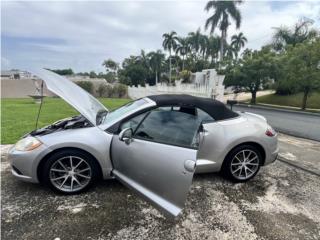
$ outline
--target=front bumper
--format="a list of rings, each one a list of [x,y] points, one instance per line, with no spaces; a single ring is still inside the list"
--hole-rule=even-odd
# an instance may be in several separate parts
[[[29,182],[37,183],[39,182],[37,174],[37,169],[40,162],[43,157],[50,152],[48,148],[43,144],[41,146],[31,151],[25,151],[27,152],[17,150],[13,147],[9,150],[8,157],[8,159],[12,169],[12,174],[17,178],[21,180]]]

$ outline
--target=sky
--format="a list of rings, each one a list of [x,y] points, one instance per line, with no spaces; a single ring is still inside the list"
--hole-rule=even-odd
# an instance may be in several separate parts
[[[190,31],[195,31],[200,27],[203,32],[205,21],[211,14],[204,11],[205,1],[140,1],[60,1],[56,2],[36,1],[1,1],[1,69],[9,69],[16,68],[23,69],[43,67],[52,69],[65,68],[71,68],[77,72],[89,71],[93,70],[97,72],[105,71],[102,65],[103,60],[110,58],[120,63],[125,57],[139,54],[141,49],[148,51],[162,49],[162,34],[173,30],[177,32],[179,36],[186,36]],[[236,30],[233,23],[227,32],[229,37],[241,31],[248,38],[247,48],[258,49],[263,45],[270,42],[274,28],[282,25],[293,26],[300,18],[305,17],[315,20],[314,27],[320,27],[320,1],[246,1],[239,7],[243,18],[241,28]]]

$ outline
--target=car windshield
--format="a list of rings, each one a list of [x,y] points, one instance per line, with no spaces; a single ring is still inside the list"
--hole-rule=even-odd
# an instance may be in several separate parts
[[[113,122],[118,119],[122,116],[138,108],[147,103],[147,101],[143,99],[138,99],[138,100],[130,102],[127,104],[123,106],[108,113],[101,122],[101,124],[109,123]]]

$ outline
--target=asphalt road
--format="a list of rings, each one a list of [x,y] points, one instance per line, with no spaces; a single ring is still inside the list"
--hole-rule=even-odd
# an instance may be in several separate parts
[[[1,201],[2,205],[1,224],[1,238],[6,240],[15,239],[55,239],[59,240],[70,239],[117,239],[121,240],[126,239],[191,239],[220,239],[237,240],[272,239],[282,240],[305,239],[320,240],[320,177],[286,163],[278,161],[261,169],[260,173],[253,179],[247,183],[235,184],[221,178],[219,174],[203,174],[195,176],[182,215],[174,220],[166,218],[157,210],[117,181],[102,181],[87,193],[72,196],[56,195],[49,190],[36,184],[24,183],[14,178],[11,174],[4,149],[2,149],[1,168]],[[303,157],[309,161],[302,166],[313,170],[319,168],[320,143],[312,141],[280,135],[279,140],[282,157],[289,158],[298,164],[303,160],[298,153],[304,152]]]
[[[267,118],[269,124],[277,130],[283,133],[299,137],[320,141],[320,116],[285,111],[269,109],[262,109],[243,106],[238,105],[233,107],[233,110],[240,111],[245,111],[254,113],[259,114]]]

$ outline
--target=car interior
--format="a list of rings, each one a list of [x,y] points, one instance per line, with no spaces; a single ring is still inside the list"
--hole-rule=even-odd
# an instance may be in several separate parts
[[[167,106],[154,109],[136,116],[120,124],[120,131],[126,128],[131,128],[133,131],[133,138],[178,146],[190,148],[198,148],[199,144],[199,133],[200,127],[203,122],[214,121],[214,120],[209,114],[198,108],[190,106]]]

